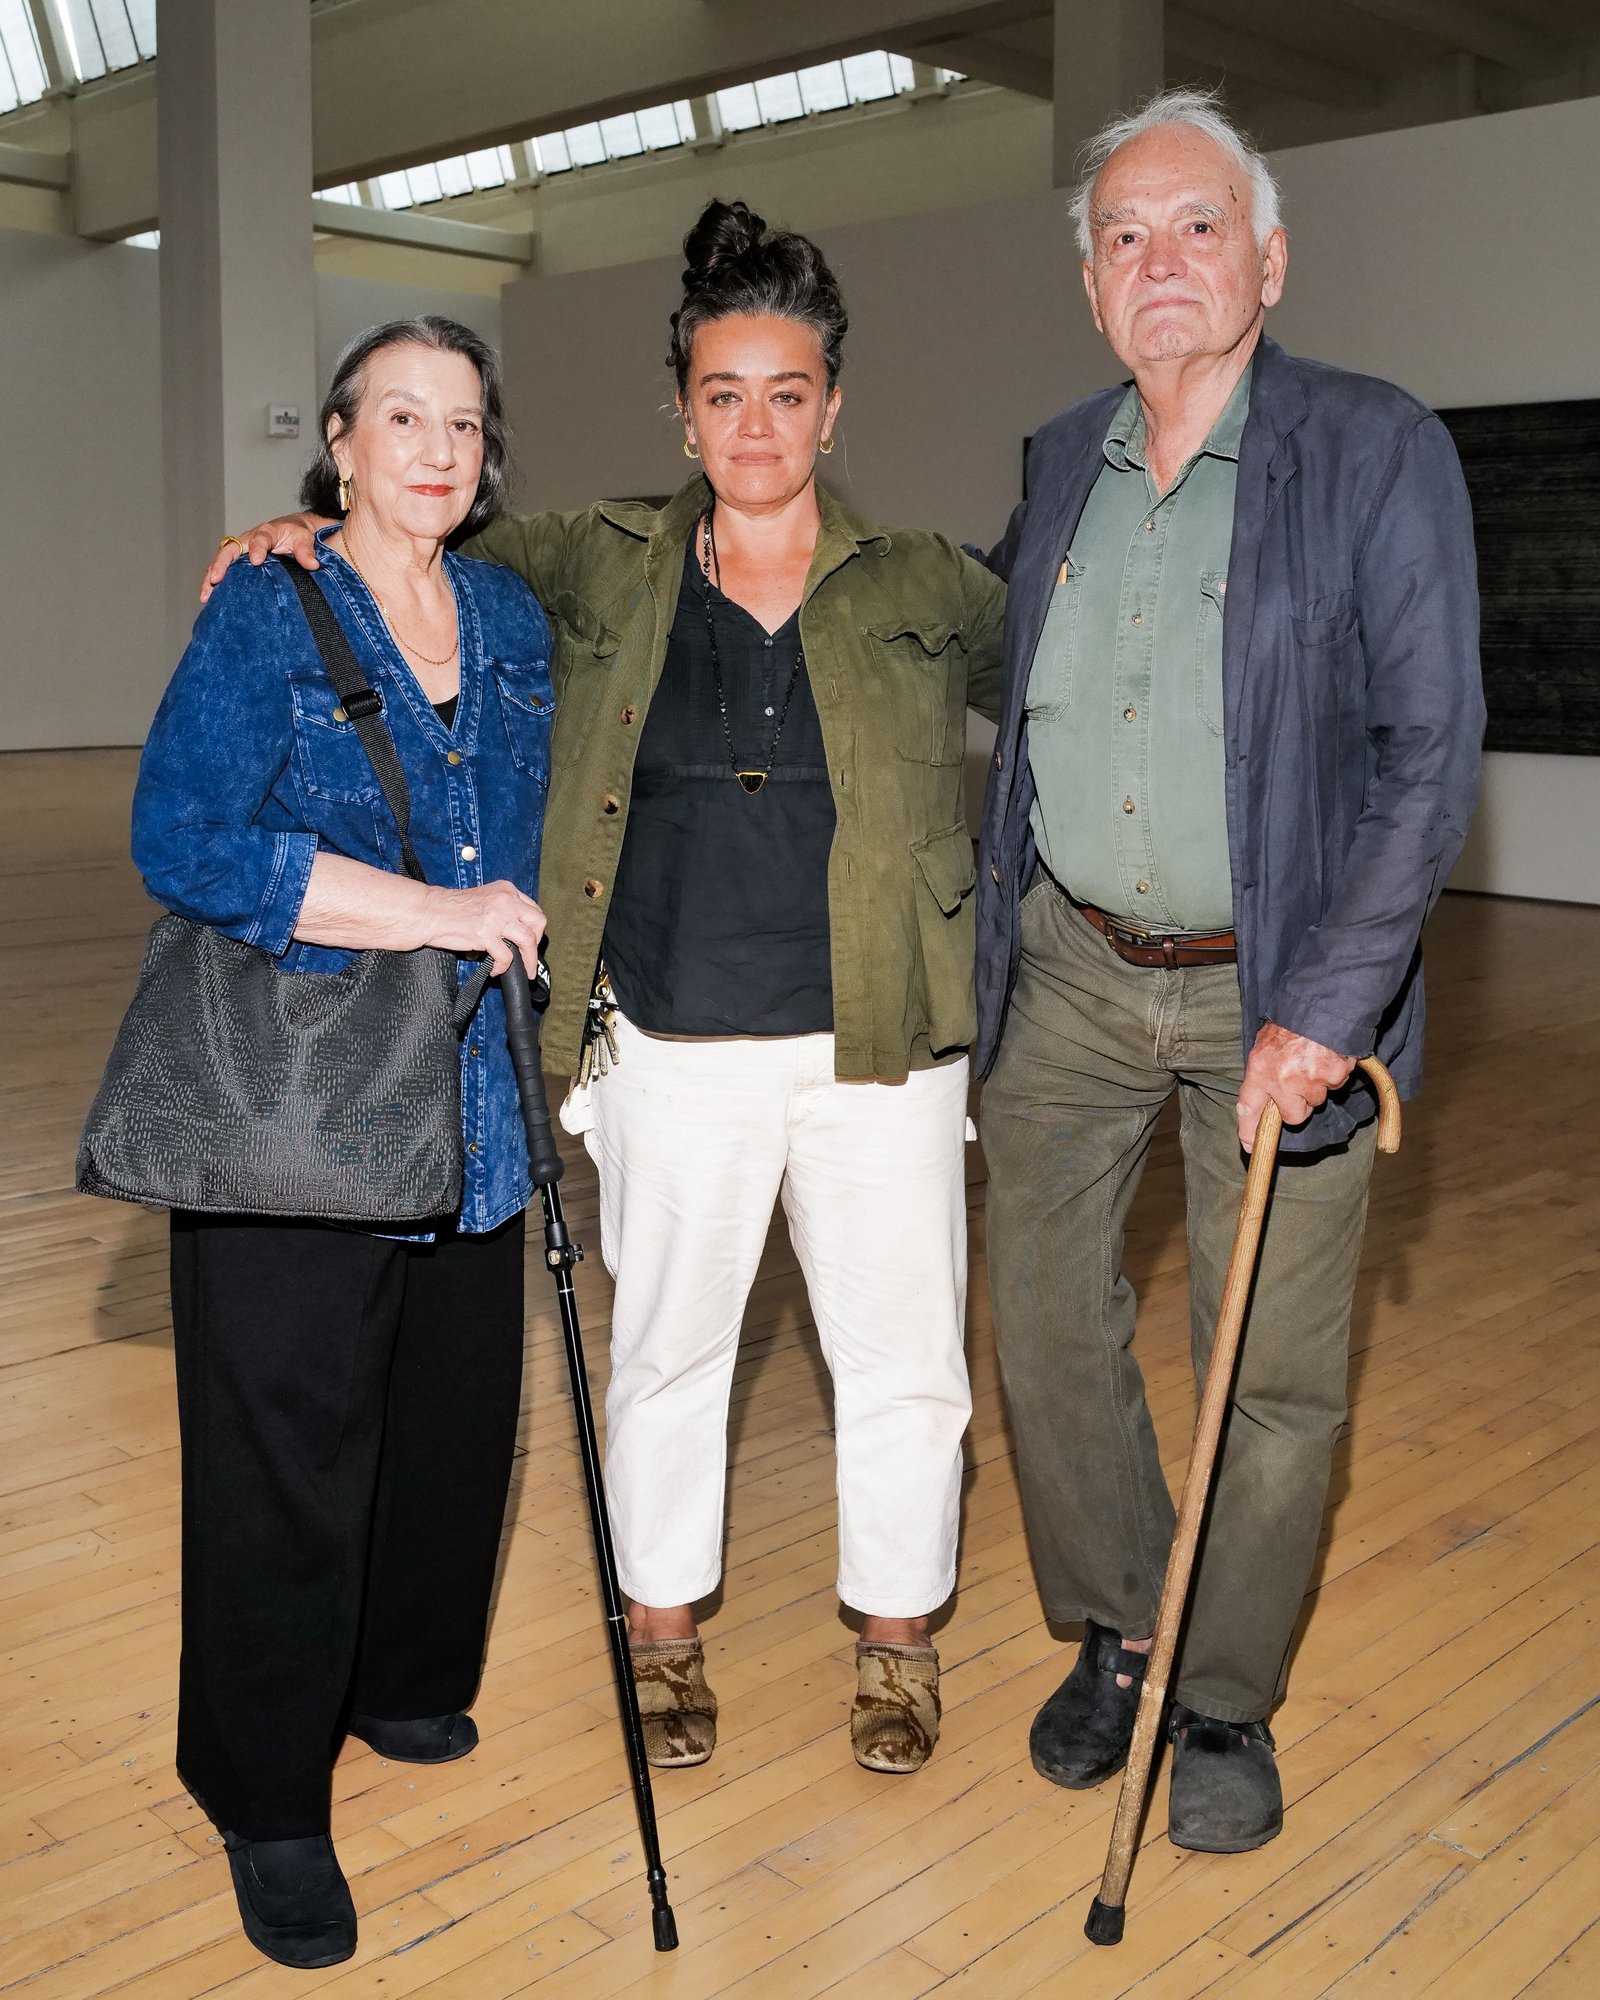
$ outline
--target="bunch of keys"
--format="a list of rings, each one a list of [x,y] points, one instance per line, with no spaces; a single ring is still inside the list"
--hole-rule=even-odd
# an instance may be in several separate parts
[[[604,1076],[619,1060],[615,1029],[616,1002],[607,971],[601,966],[588,1005],[577,1083],[581,1090],[596,1075]]]

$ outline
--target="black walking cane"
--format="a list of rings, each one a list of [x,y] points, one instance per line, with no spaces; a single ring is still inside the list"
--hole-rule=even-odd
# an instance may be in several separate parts
[[[603,1489],[602,1471],[571,1271],[583,1252],[567,1232],[558,1187],[564,1168],[554,1140],[540,1061],[537,1023],[527,972],[515,950],[509,968],[499,976],[505,1012],[507,1039],[516,1076],[526,1132],[531,1173],[544,1213],[545,1262],[556,1284],[587,1497],[622,1724],[647,1870],[655,1948],[661,1952],[676,1949],[679,1941],[662,1860],[641,1719]],[[541,964],[538,977],[542,996],[548,995],[548,975]]]

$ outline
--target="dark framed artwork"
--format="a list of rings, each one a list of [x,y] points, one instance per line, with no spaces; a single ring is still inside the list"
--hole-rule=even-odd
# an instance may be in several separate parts
[[[1486,749],[1600,756],[1600,399],[1439,411],[1457,446],[1473,507],[1482,609],[1482,654],[1488,713]]]

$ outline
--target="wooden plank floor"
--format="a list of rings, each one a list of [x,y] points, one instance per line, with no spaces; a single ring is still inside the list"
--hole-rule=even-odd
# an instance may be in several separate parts
[[[474,1756],[438,1772],[387,1764],[352,1744],[336,1770],[336,1834],[362,1919],[359,1957],[327,1974],[292,1975],[261,1960],[241,1938],[219,1845],[172,1771],[178,1568],[176,1439],[161,1218],[71,1193],[72,1148],[150,919],[124,854],[131,753],[80,752],[0,757],[0,1111],[0,1988],[39,2000],[188,2000],[188,1996],[672,1996],[949,1995],[1346,2000],[1550,2000],[1600,1991],[1600,1176],[1600,911],[1449,897],[1429,937],[1435,996],[1430,1085],[1396,1161],[1380,1162],[1356,1326],[1353,1398],[1289,1701],[1276,1719],[1290,1816],[1278,1842],[1236,1860],[1178,1854],[1163,1838],[1165,1785],[1158,1784],[1121,1949],[1095,1952],[1080,1935],[1114,1796],[1057,1792],[1027,1765],[1026,1724],[1071,1657],[1042,1627],[1031,1581],[985,1306],[981,1160],[972,1155],[974,1419],[959,1598],[943,1630],[945,1735],[922,1775],[890,1781],[856,1769],[846,1743],[851,1637],[832,1598],[834,1513],[827,1393],[787,1241],[775,1234],[752,1302],[735,1391],[727,1593],[706,1624],[711,1678],[723,1701],[720,1750],[705,1769],[657,1777],[683,1949],[669,1961],[652,1955],[548,1286],[531,1271],[527,1415]],[[1193,1402],[1185,1373],[1185,1260],[1176,1151],[1164,1136],[1147,1175],[1129,1260],[1143,1298],[1141,1346],[1172,1474],[1181,1469]],[[604,1381],[608,1286],[596,1257],[579,1271],[593,1377]],[[595,1243],[594,1181],[575,1161],[568,1212]]]

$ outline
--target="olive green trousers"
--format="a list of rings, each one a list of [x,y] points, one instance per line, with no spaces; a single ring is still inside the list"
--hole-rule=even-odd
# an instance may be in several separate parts
[[[1134,1346],[1136,1301],[1122,1265],[1125,1226],[1162,1107],[1178,1093],[1186,1195],[1193,1369],[1204,1377],[1245,1179],[1234,1110],[1243,1072],[1240,993],[1233,965],[1154,971],[1125,964],[1042,871],[1022,903],[1022,962],[997,1061],[983,1091],[981,1131],[989,1171],[988,1254],[995,1329],[1033,1558],[1046,1614],[1060,1623],[1090,1618],[1134,1640],[1152,1633],[1174,1520]],[[1199,1712],[1238,1722],[1262,1718],[1282,1695],[1292,1634],[1315,1559],[1335,1437],[1346,1415],[1349,1330],[1376,1133],[1369,1123],[1343,1147],[1279,1162],[1176,1675],[1176,1697]]]

